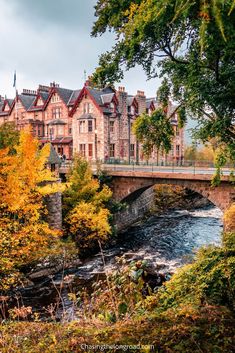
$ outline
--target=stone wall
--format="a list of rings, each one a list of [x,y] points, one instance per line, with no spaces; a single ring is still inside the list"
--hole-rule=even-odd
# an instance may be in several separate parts
[[[114,219],[116,227],[117,232],[124,230],[131,225],[139,220],[141,220],[144,216],[150,209],[154,207],[154,192],[153,187],[151,187],[141,194],[141,196],[136,200],[130,204],[128,204],[126,210],[120,212],[116,215]]]
[[[49,224],[50,228],[60,230],[62,229],[62,194],[58,192],[53,194],[49,195],[44,198],[44,202],[46,206],[48,212],[46,218],[46,220]]]

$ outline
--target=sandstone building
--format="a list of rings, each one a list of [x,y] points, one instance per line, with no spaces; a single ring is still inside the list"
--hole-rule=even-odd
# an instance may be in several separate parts
[[[58,153],[69,161],[76,151],[89,160],[95,160],[137,162],[141,162],[145,160],[141,147],[132,131],[132,125],[137,116],[144,112],[151,114],[157,107],[156,98],[146,98],[143,91],[137,91],[136,95],[130,95],[126,92],[124,87],[119,87],[117,91],[109,87],[102,90],[90,87],[88,79],[82,89],[74,90],[62,88],[57,84],[53,83],[48,86],[39,85],[37,91],[25,90],[14,99],[0,98],[0,124],[13,121],[18,129],[30,126],[34,135],[44,144],[50,142]],[[173,113],[171,120],[175,133],[172,143],[172,151],[167,155],[161,155],[159,161],[162,165],[173,162],[181,163],[184,155],[184,130],[179,128],[177,113]],[[156,151],[153,151],[150,162],[156,162]],[[174,111],[173,107],[169,105],[169,110]]]

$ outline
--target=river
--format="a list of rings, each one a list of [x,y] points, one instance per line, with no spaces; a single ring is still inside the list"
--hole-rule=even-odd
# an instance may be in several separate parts
[[[134,225],[120,235],[117,243],[109,248],[103,251],[105,266],[100,253],[84,261],[84,263],[76,269],[71,269],[66,271],[65,275],[69,277],[69,284],[64,286],[61,292],[61,297],[63,301],[63,308],[68,312],[70,320],[74,318],[74,314],[71,310],[71,303],[68,297],[68,293],[72,288],[74,292],[82,286],[90,286],[95,281],[97,277],[101,278],[105,271],[113,271],[116,265],[116,257],[123,256],[127,261],[138,260],[147,260],[151,273],[167,278],[179,267],[188,262],[192,261],[195,252],[199,247],[211,244],[220,245],[221,241],[222,223],[222,212],[217,208],[213,206],[209,206],[191,211],[183,210],[172,210],[160,216],[152,215],[147,220]],[[28,291],[24,290],[21,294],[21,300],[26,306],[31,305],[35,311],[46,312],[43,308],[54,302],[57,295],[57,291],[62,279],[62,274],[60,272],[52,278],[50,284],[47,280],[44,284],[37,283],[38,289]],[[57,310],[57,317],[61,316],[61,305]]]

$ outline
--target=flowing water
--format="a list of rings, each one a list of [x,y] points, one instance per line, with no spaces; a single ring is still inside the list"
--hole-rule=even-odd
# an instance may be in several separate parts
[[[79,289],[79,287],[89,285],[98,277],[102,277],[105,271],[111,271],[115,268],[117,256],[123,256],[127,261],[138,260],[147,260],[151,273],[158,274],[166,278],[174,272],[185,263],[192,261],[195,252],[199,247],[211,244],[220,245],[221,240],[222,222],[222,212],[214,206],[211,206],[191,211],[183,210],[174,210],[160,216],[153,215],[143,222],[134,225],[120,235],[118,242],[113,246],[103,251],[105,262],[105,267],[100,253],[88,259],[80,266],[76,269],[71,269],[65,273],[70,275],[70,289],[65,286],[61,293],[66,310],[69,312],[71,305],[67,295],[71,288]],[[46,306],[54,301],[57,294],[55,287],[59,285],[62,279],[62,274],[59,273],[53,277],[53,286],[47,281],[43,287],[40,283],[37,291],[38,295],[32,295],[32,291],[22,293],[24,305],[31,305],[36,310],[40,310],[41,306]],[[73,313],[71,310],[71,318],[73,318]]]

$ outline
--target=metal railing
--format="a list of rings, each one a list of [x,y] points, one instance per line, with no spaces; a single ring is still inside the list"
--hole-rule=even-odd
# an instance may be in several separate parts
[[[173,173],[196,174],[213,175],[216,170],[214,163],[210,161],[183,161],[164,163],[164,165],[158,163],[154,163],[142,162],[137,163],[133,160],[130,164],[126,161],[122,160],[110,160],[99,160],[90,162],[93,171],[101,170],[110,171],[119,171],[128,172],[132,171],[141,172],[164,172]],[[233,172],[235,172],[235,165],[233,164],[227,165],[221,169],[222,175],[229,175]],[[72,161],[67,160],[61,163],[60,171],[65,173],[69,170],[72,165]]]

